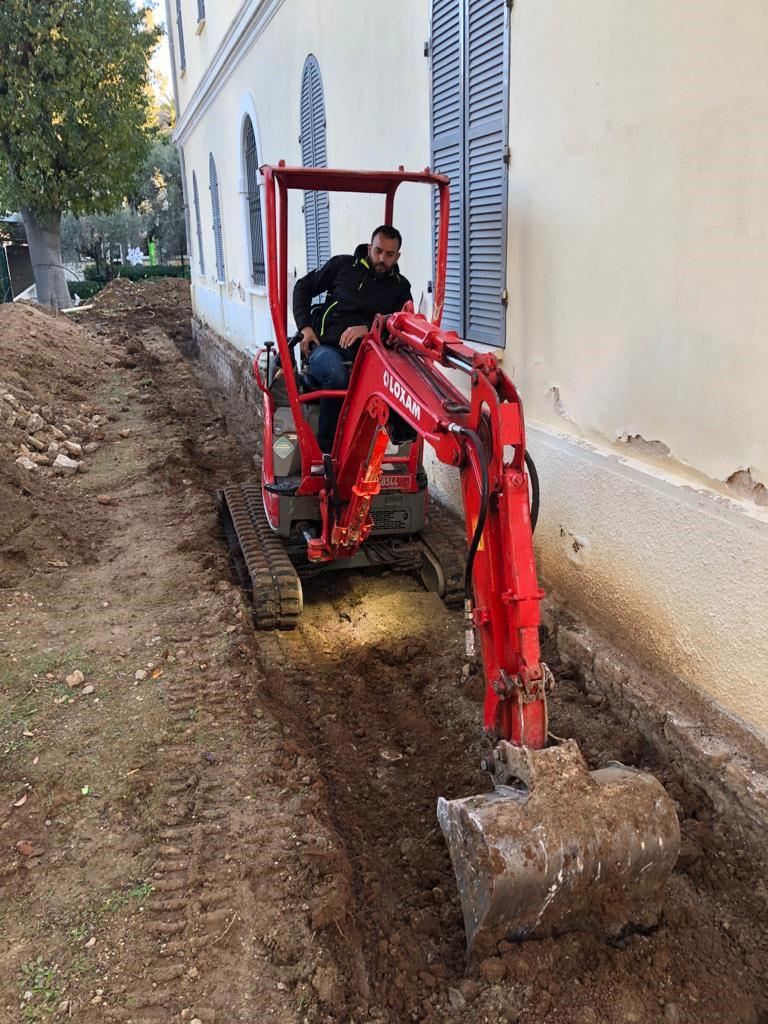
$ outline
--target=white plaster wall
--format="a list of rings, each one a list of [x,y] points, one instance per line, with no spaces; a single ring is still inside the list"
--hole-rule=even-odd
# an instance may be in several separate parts
[[[585,0],[578,4],[557,0],[551,3],[516,3],[511,15],[509,337],[507,356],[525,390],[529,415],[567,431],[612,443],[624,433],[662,442],[676,460],[718,482],[750,465],[756,479],[768,479],[768,259],[768,131],[768,7],[763,0],[705,0],[694,5],[666,0]],[[552,387],[558,387],[562,414],[556,412]]]
[[[540,473],[542,513],[536,533],[537,561],[550,590],[644,661],[694,684],[768,738],[768,688],[766,684],[766,655],[768,643],[768,514],[757,518],[744,503],[716,495],[706,489],[677,486],[659,473],[584,442],[578,444],[548,428],[529,427],[528,444]]]
[[[184,38],[186,62],[186,71],[177,75],[179,98],[179,111],[186,109],[200,80],[212,62],[220,45],[249,4],[248,0],[206,0],[206,17],[202,23],[198,21],[198,0],[180,0]],[[178,53],[178,29],[176,17],[177,0],[169,0],[170,16],[167,23],[176,43],[177,70],[179,66]]]

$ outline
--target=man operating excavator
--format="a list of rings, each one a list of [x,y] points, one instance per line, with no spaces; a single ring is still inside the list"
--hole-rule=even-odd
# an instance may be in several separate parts
[[[353,361],[362,338],[370,328],[376,315],[398,312],[411,299],[410,282],[399,273],[398,263],[402,241],[401,233],[390,225],[381,225],[374,230],[369,244],[361,243],[352,255],[338,255],[297,281],[293,292],[293,312],[297,330],[302,334],[301,351],[308,358],[308,373],[322,390],[345,390],[349,380],[349,364]],[[321,399],[318,440],[321,451],[327,453],[331,451],[341,404],[338,398]],[[312,298],[325,293],[327,297],[321,305],[312,307]]]

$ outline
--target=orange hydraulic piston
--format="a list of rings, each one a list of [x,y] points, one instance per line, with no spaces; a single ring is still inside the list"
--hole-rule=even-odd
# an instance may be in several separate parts
[[[367,538],[373,525],[370,515],[370,508],[373,497],[380,493],[382,465],[389,441],[386,431],[379,426],[376,432],[367,465],[363,465],[357,481],[352,488],[352,494],[346,516],[347,526],[334,525],[331,538],[331,545],[340,553],[343,548],[357,549]]]

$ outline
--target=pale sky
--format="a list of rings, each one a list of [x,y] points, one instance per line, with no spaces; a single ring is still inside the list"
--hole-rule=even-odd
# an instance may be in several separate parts
[[[153,71],[164,76],[166,80],[165,88],[169,97],[172,97],[172,86],[170,56],[167,35],[164,34],[154,54],[151,67]],[[165,5],[163,0],[152,0],[148,5],[152,7],[156,24],[165,30]],[[155,91],[159,91],[157,85]]]

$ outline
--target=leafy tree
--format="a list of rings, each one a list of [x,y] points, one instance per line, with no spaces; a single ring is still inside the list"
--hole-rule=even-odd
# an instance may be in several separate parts
[[[65,213],[61,226],[62,253],[73,261],[86,254],[95,263],[100,276],[109,277],[110,261],[120,250],[124,256],[129,247],[140,246],[145,239],[156,241],[162,261],[166,262],[186,251],[184,204],[178,151],[167,132],[158,132],[139,173],[136,189],[117,209],[109,213],[86,214],[80,217]]]
[[[130,247],[140,246],[143,237],[146,233],[146,217],[127,203],[109,214],[88,214],[78,218],[70,214],[64,214],[61,224],[61,243],[62,253],[68,260],[77,261],[84,254],[94,261],[98,275],[109,278],[110,261],[118,255],[125,254]]]
[[[140,175],[138,192],[136,197],[138,209],[144,214],[147,236],[156,242],[163,257],[167,259],[186,251],[186,239],[183,194],[178,150],[166,132],[158,135],[152,146]]]
[[[134,8],[130,0],[1,0],[0,5],[0,208],[20,210],[25,224],[39,301],[57,307],[68,306],[69,298],[61,257],[60,232],[62,213],[69,210],[76,215],[117,208],[132,189],[149,144],[147,124],[148,97],[145,88],[149,58],[160,33],[148,25],[146,8]]]

